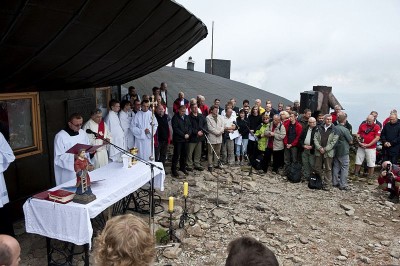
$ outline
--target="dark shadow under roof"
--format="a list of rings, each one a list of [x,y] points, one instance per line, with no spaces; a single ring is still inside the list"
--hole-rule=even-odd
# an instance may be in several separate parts
[[[195,97],[200,94],[204,96],[208,105],[213,103],[216,98],[220,99],[222,107],[230,98],[236,98],[238,106],[242,106],[242,101],[247,98],[253,106],[255,99],[261,99],[264,107],[267,99],[271,100],[275,109],[280,101],[286,105],[290,105],[293,103],[287,99],[277,95],[240,82],[235,81],[217,76],[200,72],[171,67],[163,67],[161,69],[123,85],[125,87],[134,86],[139,94],[151,94],[152,88],[156,86],[159,87],[161,83],[165,81],[168,85],[168,106],[172,107],[173,101],[177,98],[180,91],[185,92],[185,98],[189,99]]]
[[[174,1],[166,0],[82,0],[78,1],[62,0],[4,0],[0,6],[0,92],[15,92],[19,91],[72,89],[122,84],[151,72],[167,64],[177,58],[207,36],[207,28],[200,20]]]

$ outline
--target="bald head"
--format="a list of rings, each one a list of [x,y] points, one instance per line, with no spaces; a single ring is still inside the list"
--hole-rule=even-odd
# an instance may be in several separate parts
[[[18,241],[14,238],[10,236],[6,235],[0,235],[0,265],[14,266],[18,266],[20,261],[20,254],[21,250]]]

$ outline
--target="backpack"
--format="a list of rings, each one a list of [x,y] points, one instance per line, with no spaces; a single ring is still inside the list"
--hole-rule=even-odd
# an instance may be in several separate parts
[[[323,185],[321,176],[318,174],[314,172],[310,175],[308,186],[311,189],[322,189]]]
[[[262,154],[258,155],[252,162],[252,165],[255,170],[260,170],[262,169],[263,161],[263,155]]]
[[[301,181],[302,167],[303,166],[299,163],[291,163],[288,170],[288,176],[287,174],[288,181],[289,181],[293,183],[297,183]]]

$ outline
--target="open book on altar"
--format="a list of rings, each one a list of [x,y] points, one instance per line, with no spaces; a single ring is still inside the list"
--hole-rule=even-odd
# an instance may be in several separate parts
[[[76,143],[78,144],[76,144],[68,150],[67,149],[66,153],[77,154],[78,154],[79,150],[84,149],[85,149],[86,152],[89,153],[95,152],[97,149],[107,144],[99,145],[91,145]]]

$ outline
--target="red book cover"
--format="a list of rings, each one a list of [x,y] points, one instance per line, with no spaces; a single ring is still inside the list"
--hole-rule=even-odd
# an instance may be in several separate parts
[[[74,198],[75,194],[75,193],[64,190],[55,190],[57,191],[52,191],[48,192],[49,198],[50,201],[54,201],[59,203],[63,203],[64,204],[69,202]]]
[[[79,150],[84,149],[85,149],[87,153],[95,152],[98,148],[103,146],[105,145],[93,145],[95,146],[90,145],[77,143],[78,144],[76,144],[68,150],[67,149],[66,153],[77,154],[78,154]]]

